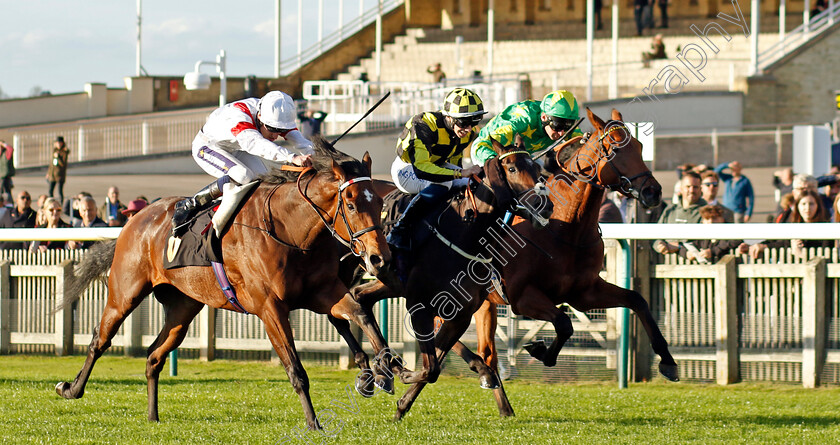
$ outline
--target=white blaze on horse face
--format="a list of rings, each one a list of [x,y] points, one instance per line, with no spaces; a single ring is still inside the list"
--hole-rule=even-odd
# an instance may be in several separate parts
[[[364,196],[368,203],[373,202],[374,197],[372,193],[368,190],[364,190]]]

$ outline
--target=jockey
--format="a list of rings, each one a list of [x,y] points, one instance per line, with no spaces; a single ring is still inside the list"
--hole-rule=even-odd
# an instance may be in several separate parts
[[[525,150],[532,154],[546,148],[566,134],[579,118],[579,106],[573,94],[564,90],[549,92],[542,101],[528,100],[510,105],[492,119],[482,128],[471,149],[471,158],[474,164],[481,165],[498,154],[493,149],[491,138],[504,146],[512,145],[517,134],[521,136]],[[582,134],[578,128],[571,135],[577,136]]]
[[[461,168],[462,153],[478,134],[478,125],[486,112],[478,95],[469,89],[456,88],[447,95],[441,111],[426,112],[415,115],[407,123],[397,142],[397,156],[391,167],[392,179],[399,190],[409,194],[416,195],[392,229],[387,240],[397,249],[410,250],[410,226],[417,221],[440,200],[453,185],[466,185],[470,176],[481,172],[481,166],[476,165],[466,169]]]
[[[218,179],[190,197],[178,202],[172,218],[173,235],[180,236],[186,229],[187,224],[196,213],[205,208],[215,199],[222,196],[222,201],[213,219],[218,236],[249,187],[244,187],[268,171],[260,158],[276,162],[286,162],[301,166],[311,166],[312,143],[297,130],[295,123],[295,104],[290,96],[280,91],[271,91],[260,99],[254,98],[243,99],[223,106],[212,112],[193,142],[192,149],[193,158],[204,171]],[[281,136],[306,154],[297,154],[275,144],[275,140]]]

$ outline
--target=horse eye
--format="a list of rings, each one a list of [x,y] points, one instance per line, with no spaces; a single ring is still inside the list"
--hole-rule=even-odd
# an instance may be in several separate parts
[[[514,167],[509,167],[508,170],[510,173],[514,173],[516,172],[516,168]]]
[[[347,206],[348,210],[355,212],[356,210],[356,209],[355,205],[351,203],[347,203]]]

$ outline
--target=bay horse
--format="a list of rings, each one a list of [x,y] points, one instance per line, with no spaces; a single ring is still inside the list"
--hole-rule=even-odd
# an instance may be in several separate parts
[[[423,366],[417,371],[403,370],[398,374],[403,383],[435,383],[441,371],[437,350],[448,350],[468,328],[471,315],[479,308],[491,289],[501,286],[500,279],[493,285],[494,275],[499,266],[495,258],[499,249],[498,243],[507,227],[502,221],[505,211],[512,211],[538,226],[548,224],[546,219],[551,213],[551,203],[546,198],[539,176],[539,167],[526,151],[502,147],[496,142],[495,147],[499,155],[484,165],[485,178],[481,182],[471,184],[466,194],[453,199],[441,209],[432,213],[436,222],[428,241],[413,250],[414,262],[404,286],[385,281],[381,275],[377,281],[354,286],[351,290],[355,298],[364,306],[368,307],[385,298],[404,296],[411,319],[411,334],[419,341]],[[398,403],[397,419],[401,418],[405,396]],[[442,325],[436,329],[435,316],[444,319]],[[474,200],[469,197],[470,189],[474,195]]]
[[[309,429],[320,428],[309,394],[309,381],[296,350],[289,320],[290,310],[305,309],[328,315],[333,319],[351,320],[361,327],[377,352],[387,347],[371,312],[356,302],[338,276],[339,259],[347,250],[339,241],[360,257],[368,272],[376,274],[390,262],[391,254],[382,232],[381,219],[382,200],[374,193],[370,179],[371,158],[366,152],[362,162],[336,150],[323,139],[315,140],[313,167],[295,171],[275,170],[263,176],[262,181],[245,203],[221,241],[221,249],[230,283],[237,294],[239,307],[262,319],[269,339],[284,366],[291,384],[300,399]],[[55,387],[58,394],[71,400],[82,397],[93,366],[107,348],[125,318],[152,292],[165,308],[165,323],[159,335],[149,348],[146,368],[149,421],[158,421],[158,379],[167,355],[183,341],[190,323],[204,306],[239,311],[222,291],[211,267],[186,267],[165,270],[163,262],[171,227],[171,215],[179,198],[173,197],[155,202],[130,219],[117,239],[94,247],[77,268],[77,277],[72,283],[64,304],[69,304],[95,279],[110,270],[107,302],[99,326],[95,328],[84,365],[72,383],[61,382]],[[369,369],[367,362],[358,364],[364,369]]]
[[[599,274],[603,264],[604,246],[598,223],[599,211],[605,189],[615,190],[647,207],[658,205],[661,200],[661,187],[643,161],[641,155],[642,144],[631,135],[623,123],[621,114],[613,108],[610,121],[605,122],[587,108],[587,117],[596,131],[583,145],[579,136],[559,146],[555,158],[557,167],[546,183],[554,209],[547,229],[537,230],[522,221],[514,222],[516,232],[533,241],[533,245],[526,245],[504,266],[503,275],[510,309],[517,314],[553,323],[556,339],[547,348],[541,341],[526,345],[526,350],[547,366],[554,366],[561,348],[573,333],[572,321],[560,306],[565,303],[582,312],[594,309],[625,307],[634,311],[648,334],[654,351],[661,357],[659,368],[663,376],[672,381],[679,381],[677,366],[644,298],[637,292],[619,287],[603,280]],[[497,305],[508,303],[493,293],[475,314],[479,355],[473,354],[460,340],[453,348],[481,378],[482,387],[493,389],[501,416],[513,416],[514,412],[498,376],[498,356],[495,344]],[[409,388],[403,397],[406,411],[424,386],[421,382]],[[440,359],[445,356],[446,350],[440,350]]]

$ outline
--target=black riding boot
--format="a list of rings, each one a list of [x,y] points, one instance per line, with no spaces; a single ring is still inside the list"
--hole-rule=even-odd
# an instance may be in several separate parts
[[[176,203],[172,219],[172,233],[175,237],[183,234],[187,227],[187,223],[192,219],[195,214],[205,208],[217,198],[222,196],[222,191],[217,181],[214,182],[203,188],[192,197],[180,201]]]
[[[404,284],[407,280],[408,273],[411,267],[410,262],[411,236],[414,225],[419,221],[438,203],[448,190],[446,187],[436,184],[432,184],[415,196],[411,201],[401,217],[394,225],[387,238],[387,242],[393,246],[395,264],[398,277]]]

